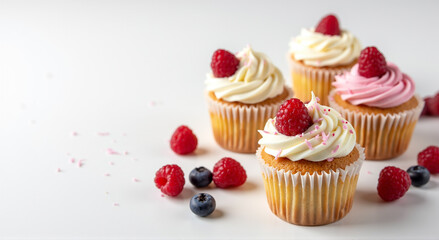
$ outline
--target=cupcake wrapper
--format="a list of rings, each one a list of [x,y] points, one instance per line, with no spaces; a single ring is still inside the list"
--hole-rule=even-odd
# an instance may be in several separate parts
[[[320,98],[320,104],[324,105],[328,105],[328,96],[332,88],[332,82],[335,81],[335,76],[343,73],[350,70],[352,66],[344,67],[337,67],[332,69],[324,68],[326,69],[321,69],[313,67],[309,67],[297,62],[289,57],[289,60],[292,77],[292,84],[294,92],[294,97],[298,98],[305,102],[311,101],[311,91],[313,91],[316,96]]]
[[[280,105],[287,99],[291,98],[292,94],[291,89],[286,89],[289,93],[287,98],[275,103],[255,106],[251,105],[241,106],[217,101],[213,99],[206,94],[211,120],[214,138],[219,145],[224,148],[231,151],[243,153],[255,153],[258,147],[258,142],[261,137],[257,130],[263,129],[268,119],[274,117]]]
[[[300,172],[293,174],[289,171],[275,169],[264,162],[261,155],[262,147],[258,149],[257,155],[260,162],[268,202],[270,208],[275,215],[288,222],[299,225],[322,225],[334,222],[344,217],[351,209],[357,182],[362,163],[365,157],[363,148],[357,144],[356,147],[360,154],[359,159],[349,165],[344,169],[329,170],[329,173],[325,172],[309,174],[301,175]]]
[[[381,160],[394,158],[404,153],[408,147],[416,124],[422,111],[425,102],[417,95],[414,96],[419,103],[416,108],[393,114],[369,114],[345,109],[338,105],[334,99],[335,91],[331,91],[329,99],[329,105],[337,111],[348,121],[352,124],[355,129],[357,137],[357,141],[365,150],[367,160]]]

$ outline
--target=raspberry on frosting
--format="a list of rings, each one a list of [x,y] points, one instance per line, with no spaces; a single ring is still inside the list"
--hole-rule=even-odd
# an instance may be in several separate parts
[[[372,46],[366,48],[362,50],[359,57],[358,64],[359,64],[358,71],[361,76],[369,78],[374,77],[380,77],[385,74],[388,70],[387,68],[387,64],[385,58],[381,52],[376,48],[376,47]]]
[[[317,26],[315,30],[315,32],[322,33],[322,34],[332,36],[336,35],[340,35],[340,31],[339,24],[337,17],[331,14],[330,14],[321,19]]]
[[[238,68],[240,62],[239,59],[237,59],[235,55],[231,53],[226,50],[221,49],[217,49],[214,53],[212,57],[211,66],[214,76],[220,78],[232,76],[236,71]]]
[[[279,132],[285,135],[290,136],[294,136],[302,133],[306,131],[312,124],[312,119],[308,112],[308,110],[304,104],[300,99],[295,98],[291,98],[283,103],[280,108],[276,115],[276,127]]]

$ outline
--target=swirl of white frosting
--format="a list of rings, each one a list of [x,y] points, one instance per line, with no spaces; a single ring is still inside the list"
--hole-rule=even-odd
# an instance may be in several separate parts
[[[233,76],[222,78],[215,78],[212,73],[207,74],[206,87],[207,91],[213,91],[215,95],[218,99],[222,99],[229,102],[233,102],[235,101],[247,104],[254,104],[276,96],[282,93],[284,89],[284,80],[283,76],[278,68],[272,64],[264,54],[255,51],[249,46],[248,46],[235,55],[240,61],[239,67]]]
[[[356,134],[351,124],[341,117],[339,113],[332,108],[319,105],[313,92],[312,94],[312,100],[306,105],[310,115],[315,123],[303,133],[295,136],[287,136],[278,132],[275,126],[275,119],[269,119],[266,124],[264,130],[258,130],[263,137],[259,140],[259,144],[265,147],[265,152],[276,157],[285,157],[293,161],[303,160],[303,159],[316,162],[327,160],[331,160],[334,158],[347,156],[353,149],[356,143]]]
[[[302,29],[300,35],[293,39],[290,43],[290,53],[292,53],[295,59],[299,61],[303,61],[306,65],[319,67],[328,66],[336,66],[347,65],[351,63],[360,56],[361,49],[361,45],[356,37],[348,31],[344,30],[341,31],[341,35],[330,36],[315,32],[314,28],[309,29]]]

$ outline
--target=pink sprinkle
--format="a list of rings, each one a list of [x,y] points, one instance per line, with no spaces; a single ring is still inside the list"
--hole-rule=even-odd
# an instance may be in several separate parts
[[[319,122],[323,120],[323,118],[318,118],[320,119],[317,119],[313,122],[315,123]]]
[[[345,124],[343,124],[343,129],[347,129],[349,127]]]
[[[316,125],[315,128],[315,130],[318,130],[319,129],[319,125]]]
[[[132,182],[139,182],[140,180],[136,178],[131,179],[134,181]]]
[[[338,151],[339,147],[339,145],[337,145],[332,152],[332,153],[336,153]]]
[[[76,159],[75,158],[71,158],[70,161],[71,163],[75,163],[76,161]]]
[[[113,203],[113,206],[117,207],[120,206],[119,203]]]
[[[79,160],[78,163],[78,165],[77,165],[80,169],[83,165],[83,160]]]
[[[322,139],[323,143],[321,144],[326,145],[326,143],[329,137],[329,135],[326,135],[325,132],[322,132]]]
[[[127,136],[127,133],[123,133],[122,136]]]
[[[109,165],[113,166],[114,164],[115,163],[110,161],[109,164]]]
[[[153,107],[157,105],[158,104],[154,101],[150,101],[149,104],[150,107]]]
[[[313,148],[310,142],[306,139],[305,138],[305,142],[309,149],[312,150]]]
[[[324,112],[324,115],[328,115],[328,112]]]
[[[100,136],[107,136],[111,134],[108,132],[98,132],[97,134]]]
[[[335,133],[332,133],[332,136],[335,136]]]
[[[319,139],[320,137],[320,135],[317,135],[313,138]]]
[[[78,133],[74,131],[70,134],[72,134],[72,136],[78,136]]]
[[[371,171],[367,171],[367,173],[371,175],[373,173]]]
[[[308,133],[311,134],[312,134],[316,131],[314,130],[312,130]]]
[[[318,97],[316,97],[316,101],[319,102],[320,100],[320,98]]]
[[[331,162],[335,159],[333,158],[328,158],[327,161],[329,162]]]
[[[161,197],[165,197],[165,195],[163,194],[161,194]]]
[[[118,155],[120,154],[116,151],[110,148],[108,148],[107,151],[108,154],[113,155]]]
[[[109,173],[105,173],[104,176],[108,176],[107,177],[111,175]]]
[[[328,109],[328,111],[331,111],[331,109]]]
[[[62,171],[61,170],[60,168],[56,168],[58,169],[56,170],[58,173]]]
[[[281,149],[275,157],[275,160],[277,160],[280,156],[282,152],[282,151]]]
[[[125,150],[124,155],[128,155],[129,153],[130,152],[126,151]]]
[[[266,134],[269,134],[269,132],[264,130],[262,132]]]
[[[352,135],[354,133],[352,129],[348,131],[351,133]]]
[[[327,97],[330,99],[328,100],[334,101],[334,97],[332,96]]]
[[[278,135],[278,132],[275,132],[274,135]]]

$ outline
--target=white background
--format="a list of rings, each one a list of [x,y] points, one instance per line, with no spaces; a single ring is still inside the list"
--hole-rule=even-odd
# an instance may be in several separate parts
[[[209,71],[210,57],[216,48],[225,48],[235,52],[250,43],[255,50],[266,53],[281,70],[290,85],[286,59],[289,39],[299,33],[301,27],[314,27],[323,15],[334,11],[338,16],[342,27],[348,29],[358,37],[364,46],[377,45],[387,58],[415,79],[419,95],[431,95],[439,90],[439,60],[437,27],[439,3],[431,1],[335,1],[267,2],[243,1],[188,1],[162,2],[114,1],[0,1],[0,147],[0,238],[11,239],[172,239],[176,238],[187,239],[286,239],[296,238],[353,239],[386,238],[390,239],[437,238],[439,232],[437,225],[439,178],[435,175],[429,184],[421,189],[411,188],[404,198],[392,203],[384,203],[376,195],[378,173],[385,165],[394,165],[405,169],[415,164],[417,153],[428,145],[439,144],[439,119],[422,119],[417,126],[410,147],[404,155],[391,161],[364,163],[353,208],[345,218],[336,223],[319,227],[300,227],[283,222],[271,213],[266,202],[260,171],[254,155],[235,154],[222,149],[215,144],[203,95],[205,74]],[[203,189],[216,197],[217,209],[212,217],[200,218],[190,213],[189,198],[198,191],[188,181],[182,194],[176,198],[163,197],[152,181],[155,173],[163,164],[178,163],[187,175],[194,167],[203,165],[211,169],[217,160],[226,156],[233,157],[241,162],[247,170],[248,180],[244,186],[233,190]],[[182,124],[188,124],[198,136],[199,147],[195,155],[183,157],[175,155],[169,148],[169,140],[174,129]],[[69,162],[71,158],[84,159],[82,168]],[[118,151],[121,155],[107,155],[108,147]],[[108,132],[109,136],[98,136],[98,132]]]

